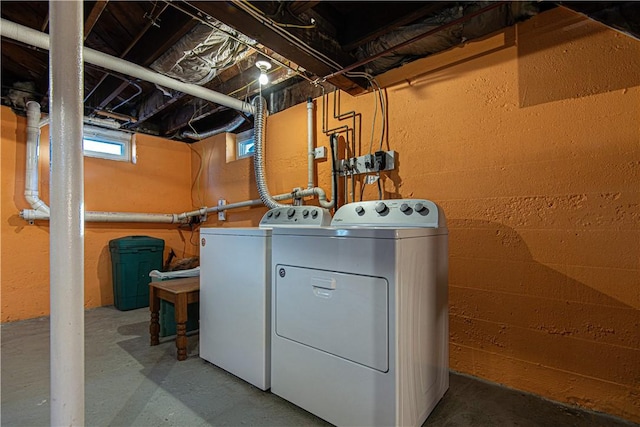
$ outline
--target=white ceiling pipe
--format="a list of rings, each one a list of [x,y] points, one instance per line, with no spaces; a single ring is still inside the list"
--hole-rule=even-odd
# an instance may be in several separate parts
[[[33,210],[48,216],[50,209],[39,197],[39,150],[40,128],[40,105],[36,102],[30,100],[27,104],[27,130],[26,153],[25,184],[25,189],[24,194],[25,198],[33,209]]]
[[[185,83],[116,57],[85,47],[84,52],[84,61],[97,65],[104,68],[134,77],[188,94],[221,105],[250,114],[254,114],[254,107],[250,104],[224,94],[219,93],[194,84]],[[15,40],[44,49],[49,49],[49,35],[1,18],[0,23],[0,35]]]
[[[83,3],[79,1],[65,1],[49,0],[51,42],[49,80],[51,103],[50,132],[51,136],[50,245],[50,338],[51,426],[84,426],[84,393],[84,242],[82,122],[83,112],[82,92],[83,88]]]

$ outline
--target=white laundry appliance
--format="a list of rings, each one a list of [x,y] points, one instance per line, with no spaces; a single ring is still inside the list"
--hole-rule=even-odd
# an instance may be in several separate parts
[[[273,229],[272,239],[273,287],[272,293],[271,391],[331,423],[341,426],[419,426],[424,422],[448,388],[448,233],[444,214],[436,204],[428,200],[406,199],[353,203],[343,206],[336,213],[329,228],[305,229]]]
[[[263,216],[259,228],[201,228],[200,233],[200,330],[199,335],[200,357],[231,373],[263,390],[270,389],[270,349],[271,239],[272,227],[316,227],[329,225],[331,217],[328,210],[313,206],[293,206],[272,209]]]

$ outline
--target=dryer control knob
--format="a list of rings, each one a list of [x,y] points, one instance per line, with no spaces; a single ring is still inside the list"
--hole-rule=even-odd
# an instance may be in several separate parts
[[[295,209],[293,208],[289,208],[287,211],[287,216],[288,218],[292,218],[295,214]]]
[[[423,203],[417,202],[414,208],[416,212],[421,213],[428,209],[425,207]]]
[[[358,206],[355,208],[355,212],[359,215],[363,215],[365,211],[365,210],[362,206]]]
[[[302,212],[303,217],[306,218],[307,218],[309,214],[309,210],[308,209],[304,209]]]
[[[405,213],[411,209],[407,203],[402,203],[399,208],[401,212]]]
[[[280,216],[281,212],[279,211],[280,210],[276,211],[274,215],[275,215],[275,218],[278,218]]]
[[[270,210],[267,214],[267,218],[271,218],[273,216],[273,212],[271,211]]]
[[[317,218],[318,214],[318,211],[317,210],[313,210],[311,214],[312,218],[315,218],[313,219]]]
[[[384,213],[388,209],[385,203],[384,202],[380,202],[376,204],[375,208],[376,212],[380,214]]]

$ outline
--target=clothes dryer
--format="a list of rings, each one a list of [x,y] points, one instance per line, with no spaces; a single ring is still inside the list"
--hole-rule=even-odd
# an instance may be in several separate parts
[[[270,379],[271,235],[273,227],[317,227],[330,225],[330,213],[325,209],[312,206],[294,206],[272,209],[264,215],[258,228],[201,228],[200,233],[200,253],[201,261],[200,284],[200,357],[263,390],[270,389]]]
[[[329,228],[305,229],[274,229],[272,237],[273,288],[272,294],[271,391],[335,425],[384,426],[398,425],[417,426],[422,424],[448,388],[448,234],[444,213],[436,204],[427,200],[411,199],[352,203],[341,207],[336,213]]]

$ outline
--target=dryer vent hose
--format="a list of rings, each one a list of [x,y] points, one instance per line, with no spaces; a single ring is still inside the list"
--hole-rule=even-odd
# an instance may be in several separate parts
[[[255,130],[254,135],[254,156],[253,161],[256,181],[261,200],[269,209],[280,207],[289,206],[277,202],[270,194],[267,186],[264,165],[264,161],[263,146],[265,138],[266,129],[266,118],[267,114],[266,101],[260,96],[253,98],[252,104],[255,108],[254,125]]]

